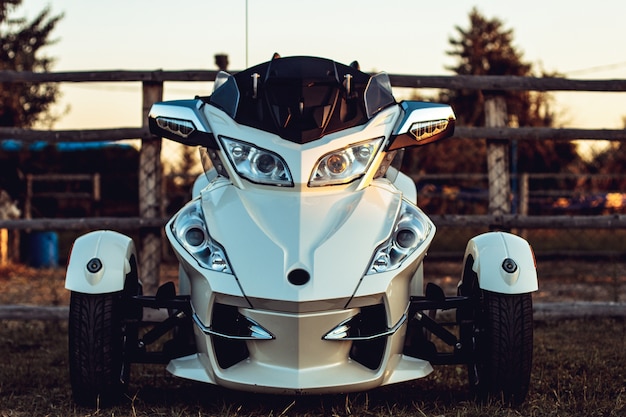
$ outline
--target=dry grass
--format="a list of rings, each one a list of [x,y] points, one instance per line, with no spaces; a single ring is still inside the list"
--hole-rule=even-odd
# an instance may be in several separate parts
[[[127,398],[118,406],[107,409],[88,409],[76,407],[72,402],[69,383],[66,341],[67,328],[64,322],[22,322],[6,321],[0,323],[0,356],[2,360],[0,371],[0,416],[239,416],[479,416],[626,416],[626,324],[618,319],[593,321],[570,321],[537,325],[535,341],[535,360],[529,397],[520,408],[511,409],[496,403],[480,404],[473,401],[467,390],[464,368],[455,366],[438,367],[429,377],[414,382],[379,388],[368,392],[343,395],[309,396],[279,396],[243,393],[179,379],[168,375],[162,365],[135,365]]]

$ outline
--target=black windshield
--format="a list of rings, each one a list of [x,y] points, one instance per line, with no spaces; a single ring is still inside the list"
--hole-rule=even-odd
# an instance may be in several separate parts
[[[233,88],[232,78],[216,89],[211,97],[211,103],[224,109],[232,109],[236,113],[231,115],[238,123],[274,133],[287,140],[299,143],[305,143],[318,139],[327,134],[366,123],[375,112],[395,102],[388,83],[370,82],[371,76],[354,68],[327,59],[312,57],[288,57],[275,59],[240,72],[233,76],[237,89]],[[367,88],[376,90],[376,94],[366,94]],[[366,103],[366,96],[376,101],[376,103]],[[228,93],[219,89],[228,89]]]

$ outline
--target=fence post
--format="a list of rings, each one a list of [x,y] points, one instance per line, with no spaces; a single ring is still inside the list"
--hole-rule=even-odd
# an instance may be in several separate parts
[[[519,214],[524,216],[528,215],[529,197],[529,173],[521,173],[520,189],[519,212]]]
[[[494,215],[511,214],[511,198],[509,164],[509,148],[507,140],[487,140],[487,159],[489,190],[489,214]],[[506,102],[504,96],[494,96],[486,99],[485,104],[485,118],[487,127],[502,127],[506,126],[507,116]]]
[[[142,140],[139,162],[139,215],[143,218],[160,218],[162,169],[161,162],[161,138],[155,139]],[[144,294],[149,295],[154,295],[159,285],[161,254],[161,228],[140,228],[139,265]],[[142,118],[144,128],[148,123],[148,114],[153,103],[163,100],[163,82],[143,82],[142,87],[143,93]]]

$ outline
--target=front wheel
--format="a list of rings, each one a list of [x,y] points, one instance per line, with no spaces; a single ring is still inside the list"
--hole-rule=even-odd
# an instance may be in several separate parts
[[[136,346],[138,333],[137,322],[141,320],[142,307],[132,301],[132,297],[142,293],[141,285],[138,279],[137,267],[134,255],[130,260],[131,270],[126,276],[123,290],[114,293],[88,294],[77,292],[71,292],[68,326],[68,338],[70,379],[75,403],[86,406],[105,406],[114,404],[119,401],[126,390],[130,375],[129,347]]]
[[[122,318],[121,293],[103,294],[87,294],[72,292],[70,302],[69,331],[69,353],[70,377],[74,399],[76,403],[86,406],[105,406],[117,402],[125,391],[129,375],[129,364],[124,360],[125,340]]]
[[[466,342],[473,344],[474,360],[468,365],[468,375],[471,388],[482,400],[488,398],[501,399],[510,405],[518,405],[524,401],[529,389],[532,362],[533,340],[532,294],[519,294],[509,295],[480,290],[475,294],[476,308],[471,335],[465,334]]]

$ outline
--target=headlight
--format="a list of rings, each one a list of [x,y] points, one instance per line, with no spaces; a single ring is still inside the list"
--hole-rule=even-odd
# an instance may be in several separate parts
[[[172,224],[171,229],[176,239],[194,259],[198,262],[201,267],[215,271],[232,274],[232,270],[228,263],[224,249],[210,237],[202,213],[201,204],[199,200],[195,200],[181,210]]]
[[[360,177],[366,172],[378,151],[379,147],[382,142],[382,138],[372,140],[363,142],[346,147],[324,155],[316,164],[309,181],[309,187],[343,184],[348,183]]]
[[[377,249],[375,253],[367,273],[369,275],[396,269],[428,239],[428,236],[432,233],[434,226],[430,220],[418,209],[411,205],[403,201],[400,214],[397,220],[391,237]]]
[[[229,159],[239,175],[255,183],[266,184],[280,186],[293,186],[291,175],[284,160],[278,155],[265,149],[259,148],[251,144],[229,138],[221,137],[221,141],[224,148]]]

